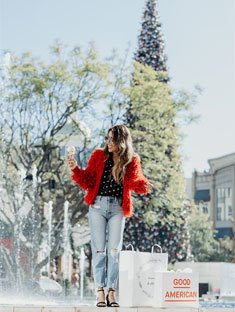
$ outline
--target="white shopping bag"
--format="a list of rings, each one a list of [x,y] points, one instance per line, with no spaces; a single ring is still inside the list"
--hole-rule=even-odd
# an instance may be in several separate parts
[[[193,307],[197,308],[199,305],[199,282],[198,278],[199,278],[197,273],[171,272],[156,272],[155,274],[156,282],[154,286],[154,307]]]
[[[131,250],[124,250],[120,252],[119,269],[119,300],[120,306],[126,307],[141,306],[153,306],[154,300],[154,295],[155,273],[159,271],[166,271],[168,263],[168,253],[162,253],[162,249],[159,245],[154,245],[152,248],[151,253],[145,252],[134,251],[133,246]],[[154,253],[154,247],[159,246],[161,253]]]

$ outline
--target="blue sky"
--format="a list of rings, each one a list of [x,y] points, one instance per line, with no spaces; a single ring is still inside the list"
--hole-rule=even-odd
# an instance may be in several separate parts
[[[204,89],[203,93],[199,98],[195,110],[201,117],[199,122],[182,128],[185,136],[181,150],[184,156],[184,168],[185,174],[188,178],[194,169],[201,170],[208,169],[207,159],[216,157],[235,152],[235,23],[235,0],[159,0],[158,5],[165,41],[171,83],[174,88],[183,88],[190,91],[198,84]],[[26,0],[0,0],[0,49],[9,49],[18,53],[25,51],[31,51],[36,55],[44,58],[48,58],[48,47],[58,38],[69,46],[78,45],[86,46],[88,42],[95,41],[99,52],[101,56],[108,56],[113,48],[117,48],[122,56],[130,43],[131,47],[131,56],[137,45],[137,37],[140,30],[142,13],[145,5],[145,0],[43,0],[38,1]]]

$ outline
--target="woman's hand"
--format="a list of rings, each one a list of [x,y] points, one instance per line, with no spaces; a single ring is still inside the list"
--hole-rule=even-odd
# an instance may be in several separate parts
[[[75,169],[77,165],[77,163],[73,156],[68,155],[67,158],[67,163],[71,170]]]

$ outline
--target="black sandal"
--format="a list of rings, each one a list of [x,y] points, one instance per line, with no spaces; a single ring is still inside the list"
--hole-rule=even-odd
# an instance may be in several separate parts
[[[96,306],[99,307],[106,307],[107,306],[105,301],[100,301],[98,302],[97,302]],[[101,291],[105,292],[104,291],[103,289],[98,289],[97,292]],[[98,301],[98,298],[97,299]]]
[[[115,290],[111,289],[110,290],[109,288],[108,293],[106,297],[107,305],[109,307],[120,307],[118,303],[114,301],[112,302],[109,301],[109,292],[111,291],[115,292]]]

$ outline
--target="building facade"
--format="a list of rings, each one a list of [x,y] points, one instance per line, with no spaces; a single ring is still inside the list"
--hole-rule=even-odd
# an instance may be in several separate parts
[[[210,218],[213,222],[214,227],[217,231],[217,239],[226,236],[233,237],[235,232],[235,160],[235,153],[208,160],[210,168],[209,171],[201,172],[194,171],[192,176],[191,185],[192,187],[191,192],[191,196],[202,212],[209,214]]]

